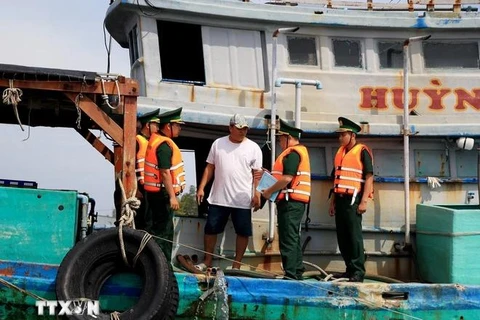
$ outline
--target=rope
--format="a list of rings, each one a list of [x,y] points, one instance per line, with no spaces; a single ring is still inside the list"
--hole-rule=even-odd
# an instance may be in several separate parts
[[[115,311],[111,313],[110,316],[110,320],[120,320],[120,315],[122,314],[116,311]]]
[[[101,79],[102,93],[103,93],[101,96],[103,100],[104,104],[106,104],[110,109],[114,110],[118,108],[119,104],[116,106],[115,107],[110,104],[109,100],[109,96],[106,94],[105,89],[104,83],[105,81],[102,77]],[[118,81],[119,80],[115,79],[115,85],[117,90],[118,98],[118,103],[120,103],[120,101],[121,95],[119,86]]]
[[[140,201],[134,196],[127,199],[123,185],[119,175],[117,178],[120,188],[122,196],[122,203],[121,216],[119,220],[119,235],[120,247],[122,255],[123,260],[126,266],[130,266],[129,265],[126,255],[124,242],[123,237],[123,226],[125,225],[134,229],[135,229],[135,225],[134,218],[136,214],[136,210],[138,210],[140,206]],[[132,195],[135,195],[137,190],[136,181],[135,179],[135,188]]]
[[[132,267],[134,268],[136,264],[138,258],[145,247],[150,239],[152,239],[152,235],[147,232],[145,232],[138,250],[137,253],[134,258],[133,261]]]
[[[19,287],[1,278],[0,279],[0,283],[10,288],[18,291],[24,294],[34,298],[37,300],[47,301],[47,300],[37,295]]]
[[[81,130],[81,110],[79,106],[80,104],[81,99],[83,98],[83,94],[80,92],[75,98],[75,104],[77,112],[77,116],[76,123],[77,129]]]
[[[19,88],[14,88],[13,85],[13,80],[9,79],[9,87],[4,90],[2,95],[3,103],[8,105],[12,105],[13,106],[15,115],[17,119],[19,125],[22,131],[25,131],[20,120],[20,118],[18,112],[17,106],[20,101],[23,94],[23,91]]]

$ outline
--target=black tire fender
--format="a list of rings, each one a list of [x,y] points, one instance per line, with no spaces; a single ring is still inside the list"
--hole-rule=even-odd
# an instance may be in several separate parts
[[[120,314],[120,319],[124,320],[157,319],[167,319],[166,315],[175,315],[178,305],[178,286],[174,275],[162,251],[155,241],[149,240],[137,260],[135,268],[125,266],[121,254],[118,232],[116,227],[95,232],[76,244],[67,254],[60,265],[56,279],[56,292],[58,300],[76,300],[82,298],[98,300],[102,286],[111,275],[121,272],[128,272],[138,274],[143,281],[143,287],[139,298],[136,304]],[[123,228],[123,239],[127,258],[130,264],[138,250],[142,239],[146,232],[127,228]],[[88,315],[73,315],[72,319],[89,319]],[[111,319],[109,314],[103,313],[95,319]]]

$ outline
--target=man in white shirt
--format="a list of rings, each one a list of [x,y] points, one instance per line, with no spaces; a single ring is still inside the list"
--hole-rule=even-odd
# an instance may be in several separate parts
[[[195,266],[202,271],[212,266],[213,253],[218,234],[223,233],[229,217],[231,215],[236,234],[236,256],[232,268],[239,269],[248,244],[249,238],[252,234],[251,209],[257,210],[260,205],[260,194],[256,189],[258,181],[253,174],[255,170],[261,170],[262,162],[262,153],[258,144],[247,138],[248,125],[243,115],[235,114],[230,120],[229,130],[230,134],[214,141],[207,158],[207,164],[197,191],[197,201],[200,205],[204,198],[204,189],[207,183],[215,176],[210,194],[207,200],[209,204],[208,215],[204,232],[204,248],[206,252],[204,262]]]

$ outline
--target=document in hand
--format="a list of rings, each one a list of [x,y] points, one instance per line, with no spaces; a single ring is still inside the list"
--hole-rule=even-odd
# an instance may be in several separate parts
[[[274,177],[269,173],[265,171],[264,171],[262,176],[257,187],[257,191],[261,191],[266,189],[268,188],[277,182],[277,179]],[[279,193],[279,191],[275,191],[271,196],[269,200],[271,201],[275,201]]]

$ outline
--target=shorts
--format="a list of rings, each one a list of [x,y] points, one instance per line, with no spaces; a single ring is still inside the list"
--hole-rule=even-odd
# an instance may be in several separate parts
[[[225,227],[228,221],[229,216],[231,215],[234,228],[237,235],[248,237],[252,236],[251,209],[235,208],[228,207],[215,205],[210,205],[209,207],[206,225],[204,230],[205,234],[214,235],[224,232]]]

